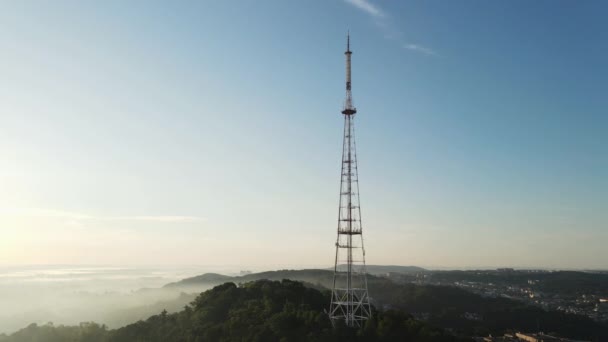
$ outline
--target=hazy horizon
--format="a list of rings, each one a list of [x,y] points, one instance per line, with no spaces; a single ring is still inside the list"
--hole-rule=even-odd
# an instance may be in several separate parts
[[[332,265],[335,251],[343,117],[345,35],[350,29],[361,204],[367,264],[379,265],[410,265],[433,269],[486,268],[608,269],[608,115],[608,67],[607,2],[536,1],[478,2],[336,0],[299,3],[273,0],[235,3],[229,1],[139,2],[16,1],[0,3],[0,189],[0,268],[4,265],[230,265],[261,270],[300,265]]]
[[[174,270],[178,272],[183,272],[186,270],[193,275],[199,275],[205,273],[216,273],[228,275],[238,275],[244,272],[250,272],[255,273],[259,272],[285,270],[328,269],[333,269],[333,264],[322,265],[282,264],[258,265],[200,264],[100,264],[0,264],[0,277],[11,270],[19,272],[23,271],[27,269],[34,270],[67,269],[86,269],[137,270]],[[534,270],[557,271],[596,271],[601,272],[608,271],[608,268],[574,268],[530,266],[504,265],[493,265],[465,266],[452,267],[437,265],[415,265],[393,264],[368,264],[368,266],[418,267],[430,271],[453,270],[494,270],[504,268],[512,268],[515,270]]]
[[[0,314],[0,334],[10,334],[33,323],[43,325],[52,322],[56,325],[75,325],[88,321],[94,321],[115,328],[143,319],[164,309],[173,312],[181,309],[201,291],[210,288],[211,284],[195,285],[191,288],[168,288],[163,286],[188,278],[208,273],[218,273],[231,276],[245,275],[244,271],[255,272],[273,270],[236,266],[159,266],[153,267],[76,265],[18,266],[9,267],[0,265],[0,301],[3,305],[3,310]]]

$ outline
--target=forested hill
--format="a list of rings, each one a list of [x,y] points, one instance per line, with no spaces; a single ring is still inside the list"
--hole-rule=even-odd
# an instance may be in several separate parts
[[[147,319],[116,330],[109,330],[94,323],[82,324],[76,327],[70,327],[46,325],[42,326],[32,325],[9,336],[0,337],[0,342],[32,342],[36,341],[55,342],[65,341],[84,342],[117,342],[226,341],[398,341],[416,341],[439,342],[458,341],[459,339],[438,328],[434,328],[401,311],[374,312],[374,316],[362,330],[347,329],[344,325],[333,329],[324,311],[329,301],[329,291],[322,292],[305,286],[301,283],[288,280],[278,281],[261,280],[238,286],[233,283],[225,283],[203,293],[181,312],[170,314],[163,312]]]
[[[268,340],[261,337],[277,338],[288,330],[283,331],[283,323],[312,340],[338,340],[350,332],[341,331],[335,332],[329,331],[327,316],[322,312],[329,306],[328,289],[332,285],[333,272],[326,270],[283,270],[232,277],[215,274],[207,274],[166,285],[181,290],[208,289],[215,285],[219,286],[198,296],[192,295],[196,300],[183,311],[176,313],[164,313],[110,332],[98,324],[84,324],[78,327],[30,326],[8,337],[0,337],[0,342],[59,341],[172,341],[173,337],[180,341],[199,341],[194,336],[208,336],[204,341],[229,340],[241,338],[246,330],[251,332],[250,339]],[[608,326],[584,316],[546,310],[510,299],[485,297],[456,287],[397,283],[388,278],[369,275],[368,280],[369,292],[374,306],[379,309],[375,326],[369,327],[373,335],[364,335],[370,340],[392,340],[387,337],[399,333],[417,334],[411,328],[433,332],[430,341],[447,339],[454,340],[430,326],[443,328],[457,336],[474,336],[501,335],[507,332],[521,331],[532,332],[542,326],[544,332],[579,340],[598,341],[608,341]],[[232,329],[240,332],[233,336],[227,333]],[[401,324],[407,324],[410,328],[402,330]],[[292,279],[289,281],[272,281],[280,279]],[[424,322],[413,319],[410,314]]]
[[[608,325],[594,321],[588,317],[556,311],[551,311],[506,298],[488,298],[456,287],[409,284],[398,284],[387,278],[368,275],[369,291],[373,304],[380,309],[396,309],[413,314],[433,325],[448,329],[462,336],[485,336],[489,334],[498,335],[511,331],[536,331],[539,325],[547,332],[560,336],[583,340],[591,340],[608,341]],[[206,274],[166,285],[187,291],[208,288],[225,281],[240,283],[262,279],[278,280],[287,279],[301,281],[317,289],[331,288],[333,277],[333,270],[286,270],[265,272],[233,277],[222,276],[215,274]]]

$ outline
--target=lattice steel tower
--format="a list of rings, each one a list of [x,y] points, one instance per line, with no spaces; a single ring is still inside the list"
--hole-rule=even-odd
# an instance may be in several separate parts
[[[359,201],[359,192],[354,123],[356,109],[353,105],[351,91],[351,62],[350,39],[349,34],[347,38],[346,63],[346,97],[342,113],[344,117],[344,132],[342,158],[340,196],[334,274],[331,304],[329,314],[332,324],[340,320],[345,321],[347,326],[359,327],[369,318],[371,313],[368,294],[361,217]]]

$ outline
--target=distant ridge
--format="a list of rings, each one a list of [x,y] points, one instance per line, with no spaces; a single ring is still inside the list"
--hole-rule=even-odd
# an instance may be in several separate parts
[[[207,273],[189,278],[176,282],[182,285],[190,285],[204,283],[216,284],[223,283],[231,281],[233,277],[215,273]],[[165,287],[172,287],[169,285],[177,283],[172,283],[164,286]]]
[[[384,276],[389,273],[399,273],[406,274],[413,273],[428,272],[429,270],[416,266],[410,266],[388,265],[366,265],[366,270],[368,274],[380,276]],[[326,270],[333,271],[333,268],[327,268]]]
[[[326,287],[330,285],[333,278],[333,271],[314,269],[306,269],[304,270],[287,270],[269,271],[238,276],[227,276],[214,273],[209,273],[189,278],[176,282],[167,284],[163,287],[169,288],[196,289],[206,288],[227,282],[242,283],[265,279],[268,280],[278,280],[289,279]]]
[[[429,271],[423,268],[415,266],[410,266],[388,265],[366,265],[366,269],[368,273],[375,275],[383,275],[387,273],[412,273],[424,272]]]
[[[209,287],[225,283],[226,282],[244,283],[263,279],[272,280],[279,280],[288,279],[305,282],[312,284],[331,288],[331,284],[333,280],[333,268],[329,269],[279,270],[275,271],[268,271],[238,276],[230,276],[213,273],[207,273],[165,285],[164,287],[173,288],[192,288],[196,289]],[[385,275],[388,273],[409,273],[428,272],[424,268],[413,266],[381,265],[369,265],[365,267],[370,275]]]

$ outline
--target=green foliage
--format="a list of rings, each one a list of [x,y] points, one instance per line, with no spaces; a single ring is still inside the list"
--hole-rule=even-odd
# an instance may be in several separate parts
[[[279,341],[390,341],[407,339],[409,341],[455,341],[454,337],[438,329],[431,328],[425,324],[415,320],[409,315],[393,311],[382,313],[375,313],[374,318],[362,329],[354,330],[344,326],[332,327],[324,310],[329,302],[329,294],[304,286],[302,283],[288,280],[278,281],[262,280],[248,283],[238,287],[233,282],[220,285],[200,295],[185,311],[164,317],[163,321],[156,315],[145,321],[116,330],[111,337],[111,341]]]
[[[374,304],[386,310],[374,313],[374,317],[362,329],[355,331],[343,326],[332,328],[324,310],[328,307],[329,293],[320,286],[331,286],[331,272],[319,270],[299,271],[276,271],[237,277],[243,284],[238,286],[231,282],[220,285],[199,295],[180,312],[172,314],[165,312],[119,329],[110,331],[99,325],[72,327],[45,325],[32,325],[10,336],[0,336],[0,342],[61,341],[286,341],[387,341],[397,340],[418,341],[453,341],[454,337],[430,326],[442,327],[459,336],[473,336],[500,335],[509,331],[536,331],[540,325],[544,331],[569,338],[608,342],[608,326],[583,316],[550,311],[505,298],[487,298],[455,287],[406,284],[398,284],[388,279],[372,276],[367,279]],[[256,277],[276,278],[280,276],[287,276],[312,283],[316,285],[286,280],[278,281],[262,280],[245,282]],[[418,321],[406,313],[412,313],[417,317],[424,317],[426,323]],[[478,319],[467,319],[464,313],[476,314]],[[571,277],[570,273],[559,273],[552,276]],[[209,278],[218,279],[216,274]],[[476,277],[481,275],[470,273]]]
[[[372,319],[361,329],[352,329],[340,324],[334,328],[324,312],[329,302],[329,293],[320,291],[307,287],[302,283],[288,280],[278,281],[261,280],[237,286],[233,283],[225,283],[201,294],[181,312],[170,314],[164,311],[147,319],[116,330],[108,331],[105,327],[92,323],[84,323],[77,327],[54,326],[50,324],[40,326],[33,324],[8,337],[0,337],[0,342],[53,342],[57,341],[130,342],[182,341],[187,342],[212,341],[258,341],[262,342],[281,341],[426,341],[431,342],[456,341],[457,339],[443,331],[416,320],[408,314],[397,311],[375,312]]]

